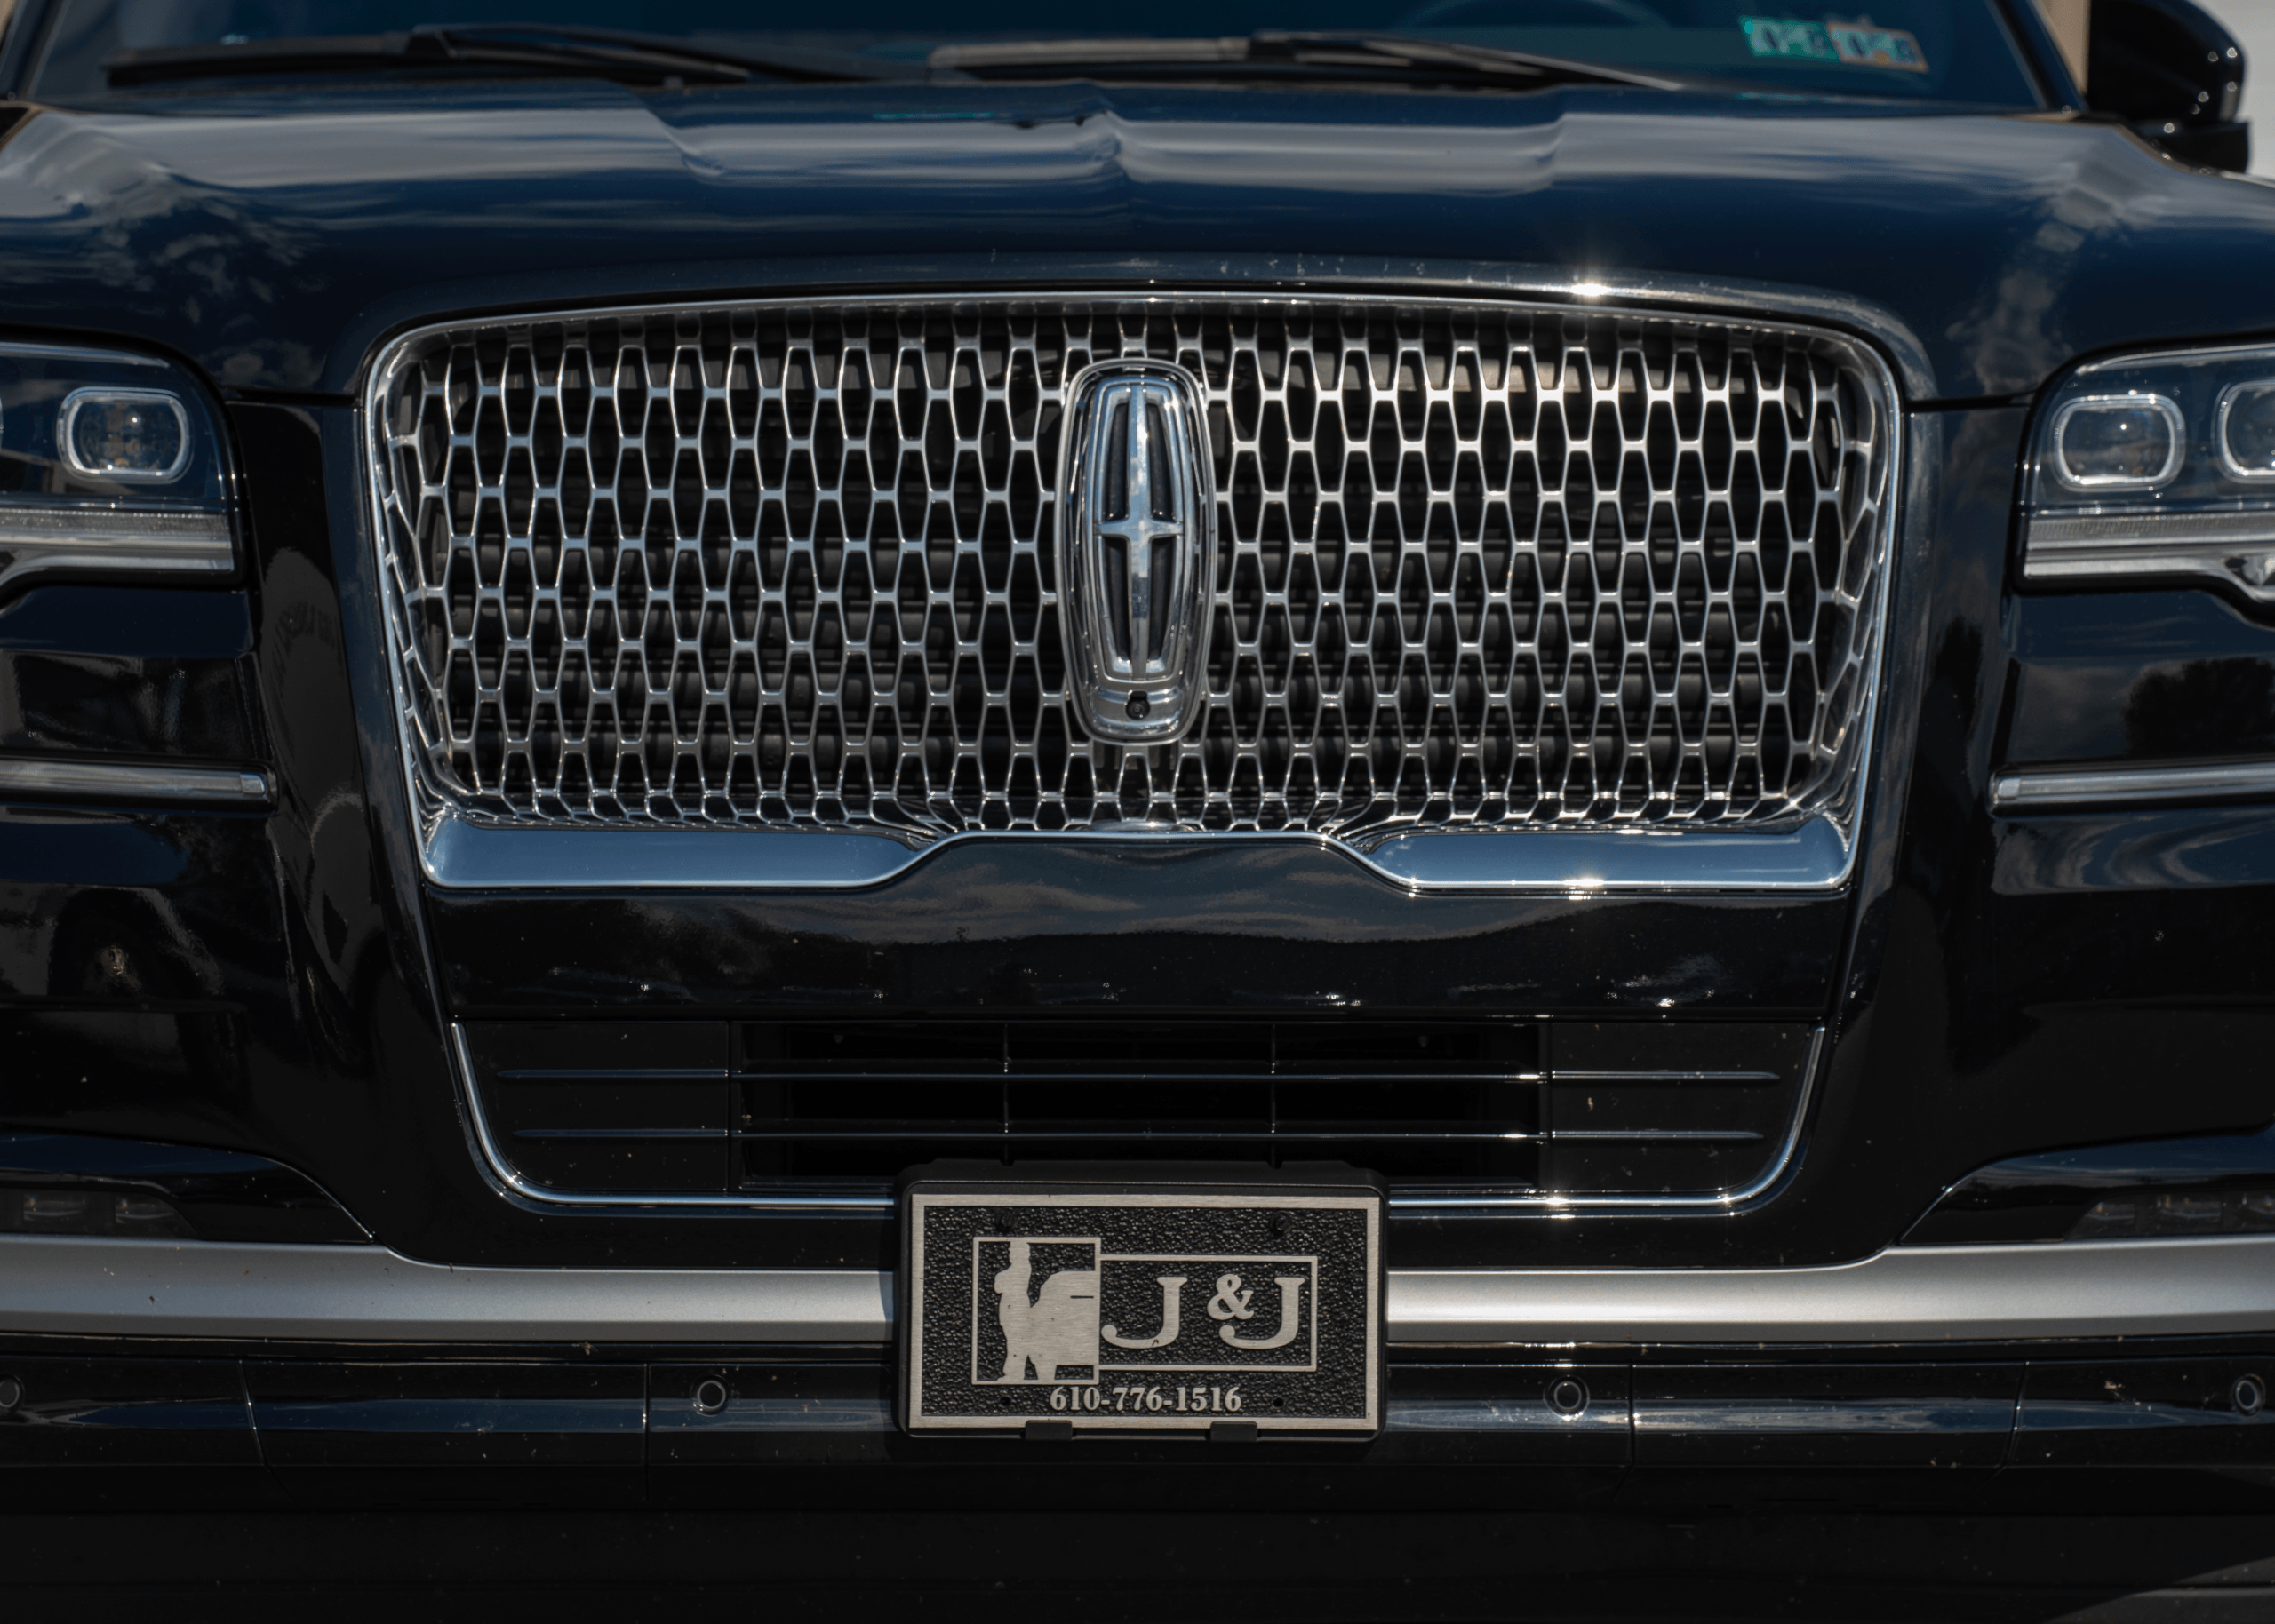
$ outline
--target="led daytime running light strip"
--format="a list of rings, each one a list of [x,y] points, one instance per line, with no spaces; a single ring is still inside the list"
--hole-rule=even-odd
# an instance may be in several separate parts
[[[2206,576],[2240,585],[2254,598],[2275,601],[2275,514],[2214,514],[2153,513],[2140,515],[2032,518],[2024,574],[2026,580],[2048,581],[2171,575]]]
[[[30,577],[69,572],[150,572],[225,576],[235,568],[230,523],[225,514],[211,513],[11,505],[0,507],[0,591]]]

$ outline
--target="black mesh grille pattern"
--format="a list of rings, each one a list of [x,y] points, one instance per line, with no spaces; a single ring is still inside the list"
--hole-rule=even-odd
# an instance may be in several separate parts
[[[1482,302],[1196,299],[859,301],[560,316],[426,331],[383,359],[369,412],[379,544],[413,758],[427,796],[466,815],[507,822],[865,826],[922,840],[972,829],[1081,829],[1122,824],[1320,832],[1362,845],[1402,828],[1760,821],[1832,806],[1854,780],[1877,651],[1894,480],[1894,402],[1884,370],[1848,340],[1799,330]],[[1064,384],[1082,364],[1119,355],[1177,362],[1205,381],[1220,531],[1205,715],[1179,744],[1123,748],[1085,738],[1070,700],[1051,536]]]

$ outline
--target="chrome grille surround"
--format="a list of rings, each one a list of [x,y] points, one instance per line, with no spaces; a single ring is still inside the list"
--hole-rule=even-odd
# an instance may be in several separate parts
[[[1880,358],[1847,337],[1790,324],[1481,299],[1205,294],[842,298],[545,314],[429,327],[396,338],[378,359],[365,399],[374,525],[411,788],[427,828],[829,831],[887,837],[908,852],[977,832],[1304,833],[1365,855],[1433,832],[1837,833],[1845,872],[1865,770],[1899,482],[1897,394]],[[1070,697],[1051,537],[1064,383],[1084,365],[1118,355],[1181,364],[1206,384],[1220,528],[1205,718],[1175,745],[1124,748],[1085,737]]]

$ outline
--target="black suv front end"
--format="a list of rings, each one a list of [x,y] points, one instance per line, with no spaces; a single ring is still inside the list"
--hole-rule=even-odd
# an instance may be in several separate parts
[[[102,37],[99,5],[29,6],[10,25],[0,184],[0,1465],[16,1484],[115,1498],[186,1479],[252,1499],[750,1500],[778,1504],[1130,1503],[1170,1475],[1200,1501],[1441,1506],[1833,1498],[2033,1504],[2119,1467],[2172,1468],[2168,1493],[2253,1505],[2275,1451],[2275,1079],[2274,790],[2275,208],[2259,183],[2187,167],[2079,101],[2034,11],[1980,6],[1952,47],[2009,49],[2016,92],[1751,94],[1720,81],[1286,42],[1177,65],[970,44],[856,72],[828,53],[684,60],[647,44],[432,31],[212,68],[217,45]],[[1276,1436],[1268,1421],[1111,1437],[1072,1415],[938,1437],[906,1426],[906,1182],[935,1162],[1019,1179],[1298,1181],[1358,1168],[1383,1202],[1380,1405],[1361,1437]],[[1923,21],[1823,60],[1896,83],[1947,44]],[[1731,46],[1815,60],[1815,22]]]

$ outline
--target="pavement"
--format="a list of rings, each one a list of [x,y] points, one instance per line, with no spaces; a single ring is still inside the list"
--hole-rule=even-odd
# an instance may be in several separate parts
[[[233,1624],[371,1617],[446,1620],[544,1616],[547,1624],[686,1616],[798,1620],[1079,1619],[1087,1624],[1569,1620],[1597,1624],[1871,1620],[1874,1624],[2267,1624],[2275,1619],[2275,1517],[2157,1514],[2153,1490],[2129,1514],[2083,1517],[1756,1511],[1660,1516],[1633,1513],[1117,1515],[682,1511],[603,1515],[489,1510],[0,1517],[0,1616],[23,1620],[228,1616]]]

